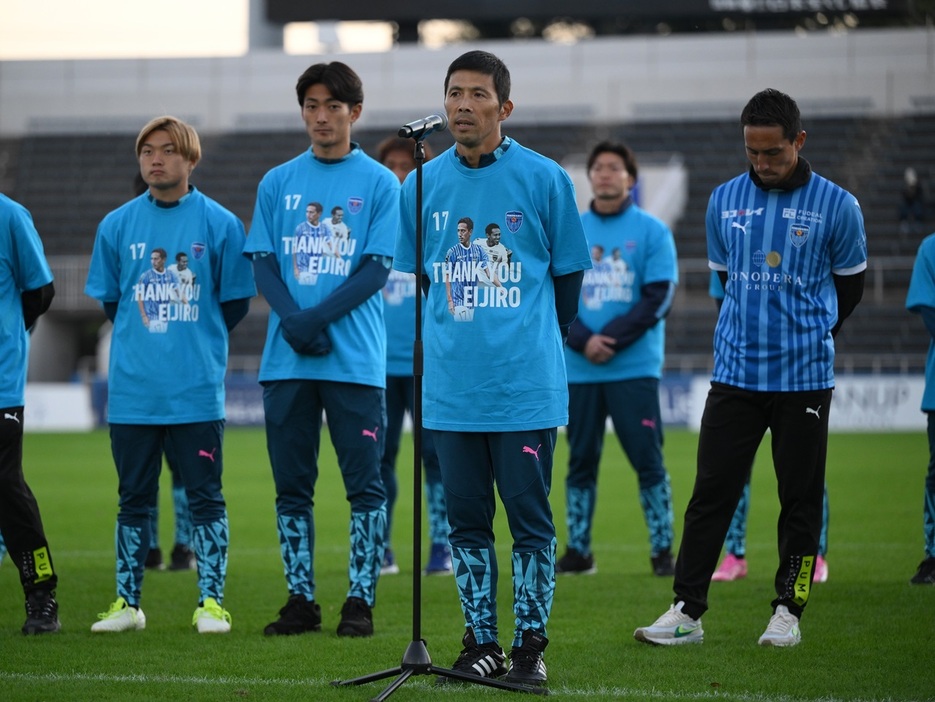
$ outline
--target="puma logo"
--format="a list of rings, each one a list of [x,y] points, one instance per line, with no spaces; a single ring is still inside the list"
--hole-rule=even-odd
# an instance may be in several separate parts
[[[655,429],[656,427],[656,422],[652,419],[645,418],[641,420],[641,425],[646,428]]]
[[[539,460],[539,456],[538,452],[541,447],[540,443],[534,450],[528,446],[523,445],[522,452],[527,453],[535,456],[536,460]]]
[[[741,225],[740,223],[736,222],[732,222],[731,224],[732,228],[736,228],[741,230],[743,234],[746,234],[746,226],[748,225]]]
[[[818,418],[820,419],[819,411],[821,408],[820,404],[816,409],[814,409],[807,407],[805,409],[805,413],[808,414],[813,414]]]
[[[379,428],[378,426],[372,431],[365,429],[362,430],[362,436],[364,436],[372,438],[374,442],[377,442],[377,432]]]
[[[198,456],[208,458],[213,464],[215,461],[215,456],[217,449],[216,447],[209,452],[200,449],[198,452]]]
[[[9,419],[14,421],[18,424],[21,423],[17,415],[5,412],[4,415],[4,419]]]

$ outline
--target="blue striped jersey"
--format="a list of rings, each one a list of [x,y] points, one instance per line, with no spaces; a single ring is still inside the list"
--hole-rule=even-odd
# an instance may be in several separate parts
[[[839,314],[832,274],[853,275],[866,269],[867,249],[863,217],[857,200],[842,188],[813,172],[807,183],[791,191],[761,190],[746,173],[718,186],[710,197],[706,218],[709,268],[729,274],[723,304],[714,335],[714,381],[754,391],[806,391],[834,387],[834,345],[831,333]]]

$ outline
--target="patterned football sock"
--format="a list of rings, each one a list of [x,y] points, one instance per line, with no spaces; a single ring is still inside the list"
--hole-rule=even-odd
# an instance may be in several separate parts
[[[639,493],[639,500],[644,513],[644,517],[648,528],[652,556],[665,551],[671,551],[674,537],[673,530],[674,517],[672,507],[670,482],[667,475],[664,480],[649,488],[640,488]]]
[[[512,562],[515,624],[513,646],[518,647],[523,645],[522,632],[526,630],[534,630],[547,637],[547,626],[552,606],[555,587],[555,573],[556,539],[549,546],[539,551],[523,553],[512,552]]]
[[[747,517],[750,499],[750,485],[748,481],[744,486],[740,499],[731,520],[725,541],[725,547],[727,552],[738,558],[745,558],[745,552],[746,535],[747,523]]]
[[[493,548],[475,549],[458,548],[453,546],[451,550],[453,568],[465,621],[472,627],[478,644],[498,642],[496,587],[498,573],[496,555]]]
[[[116,544],[116,569],[117,595],[124,598],[131,607],[139,607],[141,596],[141,589],[145,560],[152,542],[149,522],[146,518],[141,526],[117,523],[115,538]]]
[[[584,555],[590,554],[591,530],[596,498],[596,488],[591,487],[587,488],[569,487],[566,493],[566,498],[568,547],[575,550]]]
[[[349,583],[348,597],[357,597],[364,600],[372,608],[375,603],[375,592],[384,553],[386,529],[386,510],[382,507],[368,512],[352,512],[350,530]]]
[[[448,521],[447,510],[444,495],[444,488],[442,482],[432,483],[426,482],[424,487],[427,505],[430,543],[436,544],[440,543],[447,544],[450,529]]]
[[[193,540],[193,524],[187,494],[184,487],[177,487],[173,486],[172,491],[175,520],[175,543],[187,547],[191,548]]]
[[[158,527],[159,515],[158,498],[155,506],[151,508],[149,516],[151,540],[150,539],[149,550],[154,550],[160,548],[159,531]]]
[[[204,524],[195,525],[193,529],[193,543],[198,573],[198,580],[201,602],[210,597],[214,598],[220,605],[223,601],[227,569],[229,542],[229,527],[228,520],[226,516],[220,519]]]
[[[311,518],[280,515],[276,521],[280,540],[282,559],[289,593],[302,595],[309,601],[314,601],[315,589],[313,564],[314,542],[314,526]]]

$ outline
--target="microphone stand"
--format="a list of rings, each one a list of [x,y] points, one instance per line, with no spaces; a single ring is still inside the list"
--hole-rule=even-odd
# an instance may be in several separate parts
[[[331,681],[334,687],[357,685],[397,676],[393,682],[370,702],[383,702],[413,675],[433,675],[518,692],[545,695],[550,694],[547,688],[526,686],[436,666],[432,663],[425,640],[421,636],[421,566],[422,488],[421,484],[423,347],[422,342],[422,276],[418,272],[416,276],[414,357],[413,362],[413,490],[413,511],[412,638],[405,651],[399,666],[350,679]],[[411,135],[414,140],[414,158],[416,167],[415,242],[416,271],[422,271],[423,243],[422,221],[423,165],[425,158],[424,138],[428,135],[426,131],[418,135]],[[400,129],[400,136],[409,136]]]

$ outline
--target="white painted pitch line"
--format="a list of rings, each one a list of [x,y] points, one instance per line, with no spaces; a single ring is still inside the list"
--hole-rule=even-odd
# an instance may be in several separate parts
[[[330,685],[330,680],[322,679],[279,679],[216,677],[193,677],[162,675],[124,675],[71,673],[31,674],[6,672],[0,671],[0,680],[63,682],[101,682],[178,684],[193,685],[236,685],[259,686],[285,686],[289,687]]]
[[[221,685],[236,685],[274,687],[278,686],[293,687],[329,687],[333,680],[324,678],[310,679],[284,679],[209,677],[190,677],[163,675],[122,675],[70,673],[66,674],[26,674],[0,671],[0,680],[35,682],[43,681],[54,682],[111,682],[148,684]],[[767,695],[755,693],[729,693],[720,688],[707,692],[686,692],[638,689],[618,687],[574,688],[550,686],[551,693],[570,697],[589,698],[594,696],[648,700],[685,700],[691,702],[714,700],[721,702],[802,702],[803,698],[789,695]],[[824,697],[815,698],[812,702],[892,702],[891,699]],[[417,676],[409,679],[414,681],[424,676]],[[457,693],[458,688],[453,688],[448,692]],[[379,685],[381,681],[374,681],[373,685]],[[469,690],[471,686],[465,686],[462,690]]]

